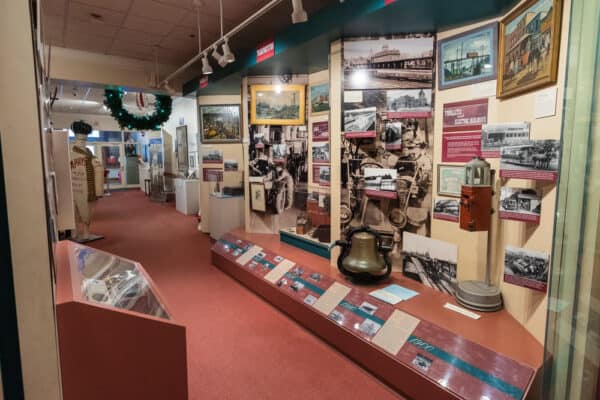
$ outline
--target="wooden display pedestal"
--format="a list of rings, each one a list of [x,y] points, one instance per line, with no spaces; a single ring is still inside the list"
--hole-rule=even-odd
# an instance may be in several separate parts
[[[456,304],[453,298],[394,273],[391,280],[380,287],[395,283],[420,293],[416,297],[393,306],[368,295],[378,287],[355,286],[329,265],[329,261],[278,241],[276,235],[250,234],[237,230],[226,235],[212,247],[212,263],[233,277],[352,359],[400,393],[412,399],[486,399],[503,400],[526,398],[542,365],[543,346],[505,311],[482,315],[479,320],[474,320],[442,307],[447,303]]]

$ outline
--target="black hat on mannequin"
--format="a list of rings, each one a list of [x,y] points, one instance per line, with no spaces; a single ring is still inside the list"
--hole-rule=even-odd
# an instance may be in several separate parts
[[[92,131],[92,126],[82,120],[78,121],[72,122],[71,129],[75,134],[82,134],[89,135]]]

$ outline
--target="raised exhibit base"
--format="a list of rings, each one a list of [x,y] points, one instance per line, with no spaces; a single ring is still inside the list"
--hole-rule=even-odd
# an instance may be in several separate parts
[[[451,297],[421,286],[417,283],[395,275],[391,281],[421,293],[414,298],[393,306],[367,295],[374,287],[359,287],[351,284],[329,266],[329,261],[277,241],[275,235],[253,235],[237,231],[227,235],[213,247],[213,263],[335,347],[401,393],[415,399],[459,399],[463,398],[520,399],[526,396],[542,363],[543,348],[520,324],[504,311],[484,315],[478,320],[473,320],[443,308],[444,303],[456,304]],[[301,259],[302,264],[293,264]]]

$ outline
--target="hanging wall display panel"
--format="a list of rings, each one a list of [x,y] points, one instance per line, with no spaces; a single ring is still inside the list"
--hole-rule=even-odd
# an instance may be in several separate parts
[[[402,233],[406,231],[419,235],[430,236],[432,197],[433,141],[433,88],[435,37],[431,34],[380,37],[350,38],[343,41],[344,79],[341,178],[341,200],[340,219],[342,232],[364,225],[378,232],[392,249],[389,255],[394,269],[400,271],[402,264]]]

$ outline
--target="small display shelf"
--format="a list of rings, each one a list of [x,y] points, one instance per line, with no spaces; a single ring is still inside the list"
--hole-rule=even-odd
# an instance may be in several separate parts
[[[57,284],[56,288],[57,302],[56,307],[64,400],[138,399],[187,399],[187,376],[186,327],[174,322],[156,286],[139,263],[102,251],[68,241],[63,241],[56,244],[55,253]]]
[[[283,242],[319,256],[329,259],[330,253],[331,243],[323,243],[308,234],[301,235],[296,233],[295,228],[289,228],[280,230],[280,240]]]

